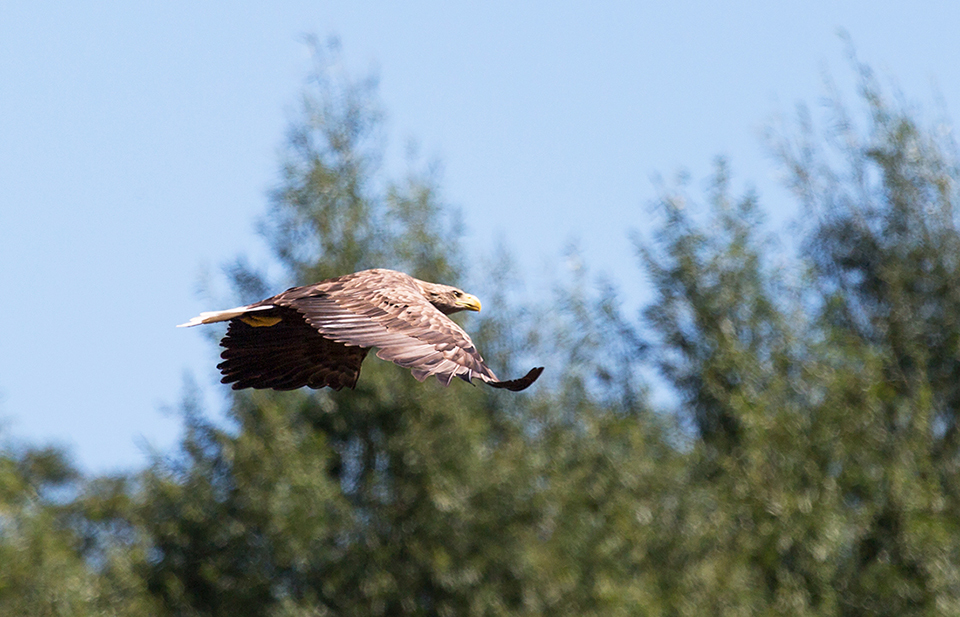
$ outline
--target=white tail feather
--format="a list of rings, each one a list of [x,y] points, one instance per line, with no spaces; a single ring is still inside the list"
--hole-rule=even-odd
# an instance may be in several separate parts
[[[203,312],[198,316],[191,319],[187,323],[180,324],[175,327],[190,327],[198,325],[227,321],[244,314],[259,311],[266,310],[274,308],[273,304],[253,307],[247,306],[218,311]]]

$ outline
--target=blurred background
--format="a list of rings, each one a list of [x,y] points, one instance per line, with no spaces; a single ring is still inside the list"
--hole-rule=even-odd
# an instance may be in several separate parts
[[[960,172],[952,128],[960,87],[954,78],[960,6],[877,2],[610,4],[603,9],[576,3],[475,5],[297,2],[223,5],[11,2],[0,14],[0,441],[0,613],[68,615],[392,615],[647,614],[936,615],[960,613],[960,322],[960,236],[953,210]],[[377,265],[462,287],[483,299],[484,311],[461,320],[494,370],[508,378],[544,364],[544,378],[523,394],[413,380],[406,370],[369,358],[355,392],[232,392],[217,382],[218,329],[173,329],[197,313],[253,301],[292,286]]]

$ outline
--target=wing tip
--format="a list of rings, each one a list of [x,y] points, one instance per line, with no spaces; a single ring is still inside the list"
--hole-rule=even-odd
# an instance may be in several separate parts
[[[524,377],[512,380],[502,381],[487,381],[486,383],[495,388],[505,389],[516,392],[524,390],[534,383],[544,371],[544,367],[533,367]]]

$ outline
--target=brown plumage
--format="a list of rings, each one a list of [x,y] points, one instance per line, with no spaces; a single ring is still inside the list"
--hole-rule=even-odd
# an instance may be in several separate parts
[[[517,391],[527,388],[541,375],[543,367],[534,368],[520,379],[500,381],[486,365],[466,332],[446,316],[462,310],[480,310],[479,299],[453,287],[420,281],[400,272],[383,269],[372,269],[330,279],[312,285],[292,288],[275,296],[250,305],[222,311],[202,313],[180,327],[225,321],[230,322],[222,343],[222,383],[231,383],[234,389],[251,388],[294,389],[302,387],[338,389],[356,386],[362,362],[369,348],[378,347],[377,356],[411,370],[415,378],[422,382],[432,374],[447,386],[455,376],[469,382],[475,377],[494,387]]]

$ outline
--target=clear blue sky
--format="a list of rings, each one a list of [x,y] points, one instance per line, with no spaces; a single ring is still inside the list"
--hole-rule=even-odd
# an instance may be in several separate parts
[[[790,112],[798,101],[818,103],[825,69],[843,86],[852,80],[837,29],[848,30],[861,58],[897,80],[910,99],[931,102],[935,88],[942,93],[951,117],[957,118],[960,3],[863,1],[747,2],[292,2],[68,2],[5,0],[0,11],[0,408],[4,438],[68,446],[82,468],[98,472],[136,467],[144,461],[144,443],[167,449],[177,440],[178,420],[163,409],[176,406],[187,371],[210,392],[216,392],[215,352],[198,331],[172,327],[210,306],[196,292],[199,275],[244,252],[262,260],[266,253],[253,228],[277,179],[278,152],[311,61],[302,34],[338,35],[352,73],[378,72],[389,137],[388,166],[399,166],[406,140],[417,139],[425,156],[442,161],[444,198],[464,212],[467,254],[482,257],[502,237],[531,279],[549,275],[567,243],[577,238],[590,268],[607,273],[634,299],[641,284],[627,231],[644,228],[656,190],[650,177],[683,169],[702,179],[718,153],[730,157],[737,180],[754,184],[771,211],[789,207],[757,134],[775,112]]]

